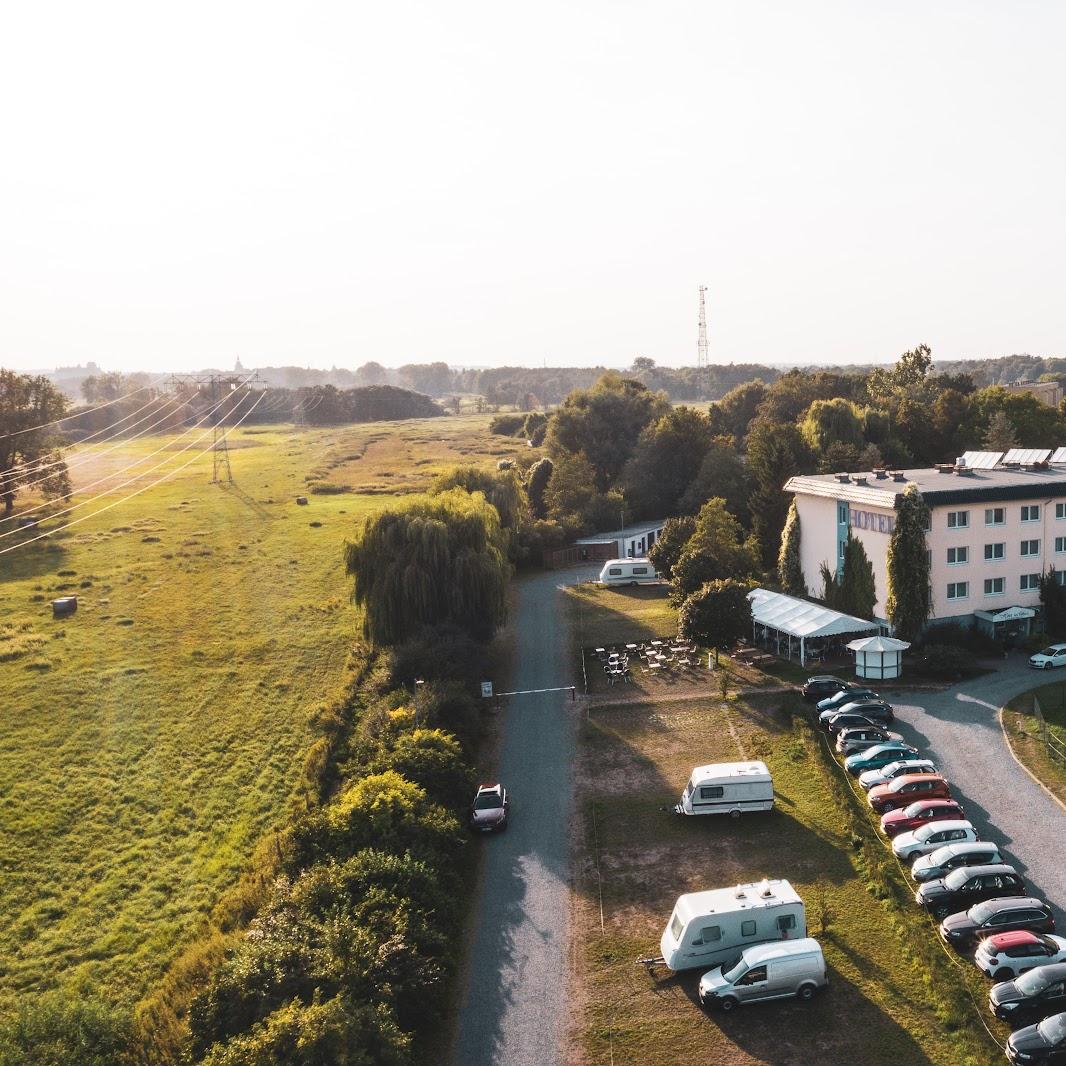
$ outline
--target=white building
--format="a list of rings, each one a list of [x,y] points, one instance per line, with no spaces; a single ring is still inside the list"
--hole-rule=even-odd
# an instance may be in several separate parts
[[[584,549],[583,559],[594,560],[603,560],[619,558],[644,558],[661,534],[666,520],[653,520],[621,529],[602,533],[580,539],[575,542],[579,549]]]
[[[928,542],[933,609],[930,621],[972,623],[997,636],[1026,634],[1039,605],[1039,576],[1051,566],[1066,579],[1066,462],[1049,462],[1050,451],[1021,453],[1027,461],[999,462],[980,469],[961,463],[926,469],[792,477],[784,487],[795,495],[800,524],[800,561],[809,593],[818,596],[822,590],[820,569],[823,562],[840,573],[848,531],[862,543],[873,568],[877,592],[876,621],[886,624],[887,571],[886,558],[898,501],[909,484],[916,484],[931,512]],[[1066,460],[1066,449],[1059,449],[1054,458]]]

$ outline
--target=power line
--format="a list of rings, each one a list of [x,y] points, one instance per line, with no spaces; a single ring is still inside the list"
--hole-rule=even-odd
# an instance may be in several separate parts
[[[54,529],[45,532],[35,537],[0,550],[0,556],[54,535],[87,521],[115,508],[172,478],[211,450],[212,445],[197,453],[180,466],[168,472],[152,483],[137,490],[124,498]],[[261,401],[263,393],[259,397],[249,410],[231,427],[226,431],[227,435],[239,427],[247,417],[249,417]]]
[[[143,472],[112,488],[64,509],[50,514],[45,517],[56,518],[79,509],[127,485],[164,465],[169,460],[164,460],[148,471]],[[83,491],[118,477],[170,447],[175,441],[169,441],[155,450],[114,472],[84,486]],[[200,419],[174,440],[180,440],[191,433],[208,418],[221,403],[225,402],[225,397],[215,407],[207,410]],[[51,505],[50,501],[46,501],[19,513],[18,517],[25,517]],[[13,535],[20,531],[15,527],[0,534],[0,540]],[[182,449],[179,449],[178,455],[205,437],[207,433]],[[70,499],[73,492],[63,498]]]
[[[24,463],[12,468],[0,475],[0,492],[9,484],[17,479],[17,470],[32,467],[31,475],[35,476],[42,471],[66,464],[68,469],[77,468],[85,462],[101,457],[121,446],[145,435],[157,426],[161,425],[171,415],[167,414],[147,428],[132,436],[122,436],[118,444],[98,452],[76,452],[75,461],[68,462],[64,457],[45,464]],[[158,414],[163,409],[183,402],[179,396],[173,396],[155,410],[141,419],[127,427],[121,432],[125,433]],[[39,480],[19,485],[21,489],[31,488],[48,480],[53,474]],[[145,406],[156,404],[158,400],[154,399]],[[99,432],[106,432],[115,427],[113,426]],[[116,439],[122,434],[115,434]]]
[[[145,385],[122,396],[85,411],[81,411],[50,422],[6,433],[1,439],[8,439],[25,433],[34,432],[57,425],[69,420],[87,415],[106,408],[127,399],[136,394],[154,386]]]

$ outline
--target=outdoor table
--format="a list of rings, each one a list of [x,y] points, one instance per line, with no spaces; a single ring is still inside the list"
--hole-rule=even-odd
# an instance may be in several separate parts
[[[625,646],[627,650],[631,651],[637,649],[637,645],[632,643],[630,643]]]
[[[650,642],[652,646],[657,647],[661,646],[665,643],[661,640],[653,640]]]

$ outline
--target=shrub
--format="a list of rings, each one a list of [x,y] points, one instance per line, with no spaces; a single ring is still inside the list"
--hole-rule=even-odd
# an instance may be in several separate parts
[[[83,1066],[117,1066],[133,1062],[127,1053],[131,1035],[130,1019],[127,1015],[96,999],[79,997],[63,992],[52,992],[32,997],[23,997],[16,1012],[0,1021],[0,1065],[5,1066],[22,1066],[31,1062],[35,1066],[68,1066],[73,1063]]]
[[[974,626],[967,626],[954,622],[933,625],[925,634],[925,642],[965,649],[979,656],[994,656],[1002,653],[1002,647],[997,641]]]
[[[351,486],[342,484],[327,482],[314,482],[309,485],[308,491],[312,494],[331,495],[348,493],[353,491]]]
[[[444,625],[424,628],[415,638],[392,648],[388,654],[390,685],[411,687],[417,678],[427,682],[442,681],[458,681],[472,684],[481,677],[484,648],[457,626]]]
[[[916,672],[928,678],[953,681],[972,676],[980,670],[972,652],[962,648],[939,644],[927,644],[924,649],[924,653],[914,666]]]
[[[489,425],[490,433],[507,436],[514,436],[523,428],[526,418],[524,414],[502,414],[494,416]]]
[[[400,734],[386,746],[368,768],[372,772],[395,771],[422,788],[431,801],[450,809],[460,809],[470,800],[473,787],[473,776],[464,761],[459,743],[454,737],[438,729],[419,728],[409,733]]]

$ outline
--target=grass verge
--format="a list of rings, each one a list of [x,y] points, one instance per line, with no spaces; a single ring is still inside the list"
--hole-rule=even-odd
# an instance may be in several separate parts
[[[1040,723],[1034,714],[1033,703],[1034,696],[1039,700],[1041,711],[1051,737],[1066,749],[1066,683],[1057,682],[1039,686],[1014,698],[1005,706],[1002,716],[1003,725],[1014,754],[1032,774],[1062,802],[1066,804],[1066,764],[1054,757],[1044,742]]]

